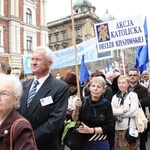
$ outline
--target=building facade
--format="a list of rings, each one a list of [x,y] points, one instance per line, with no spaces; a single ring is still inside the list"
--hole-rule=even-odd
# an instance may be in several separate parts
[[[78,44],[91,38],[95,36],[94,29],[94,24],[97,23],[101,22],[101,21],[98,16],[95,15],[95,7],[91,7],[90,5],[84,6],[87,9],[81,10],[84,9],[76,5],[74,5],[74,10],[73,8],[74,14],[74,25],[76,37],[76,44]],[[47,24],[49,31],[49,47],[54,51],[66,48],[67,47],[69,47],[73,45],[72,23],[72,19],[71,16],[67,16],[64,18],[60,18],[62,19],[57,20],[47,23]]]
[[[3,61],[8,62],[8,60],[10,60],[12,68],[16,67],[22,69],[22,61],[23,55],[27,55],[32,53],[35,47],[41,45],[48,45],[48,31],[46,21],[46,12],[45,14],[46,6],[46,0],[1,0],[0,3],[0,61]]]
[[[75,30],[75,34],[76,44],[78,44],[91,38],[95,37],[94,24],[112,20],[116,18],[108,12],[108,10],[105,11],[107,12],[99,17],[96,13],[96,7],[91,4],[92,3],[87,0],[76,0],[73,6],[74,26]],[[72,27],[72,19],[70,15],[63,18],[47,23],[47,26],[49,30],[49,47],[54,51],[61,50],[65,48],[70,47],[74,45]],[[134,62],[135,58],[135,48],[125,49],[124,52],[125,60],[129,62],[129,68],[133,67]],[[93,73],[94,71],[104,69],[106,64],[108,60],[101,60],[99,61],[85,64],[89,67],[92,68]],[[114,52],[114,56],[113,60],[117,61],[121,60],[121,50],[115,50]],[[57,71],[59,73],[60,73],[58,69]],[[74,67],[72,67],[73,69],[74,71]]]

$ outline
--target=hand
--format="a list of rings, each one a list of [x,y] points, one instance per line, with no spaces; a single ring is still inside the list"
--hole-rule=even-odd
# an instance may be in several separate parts
[[[82,103],[81,99],[77,98],[75,103],[76,105],[76,109],[80,109],[81,105],[82,107]]]
[[[92,127],[93,128],[89,127],[82,122],[81,123],[81,124],[77,129],[78,132],[86,134],[93,134],[94,132],[94,128]]]
[[[78,132],[83,133],[89,133],[89,132],[91,128],[90,128],[82,122],[81,123],[81,124],[77,129]]]
[[[126,113],[130,111],[130,108],[124,108],[123,111],[123,113]]]
[[[75,109],[76,108],[70,108],[68,109],[67,110],[67,114],[70,115],[72,114]]]
[[[150,93],[150,86],[148,89],[148,93]]]

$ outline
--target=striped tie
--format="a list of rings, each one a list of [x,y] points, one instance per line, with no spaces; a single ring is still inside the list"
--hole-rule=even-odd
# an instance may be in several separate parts
[[[29,93],[27,101],[27,108],[35,95],[36,93],[38,83],[39,84],[38,80],[35,80],[33,84],[33,86],[30,92]]]

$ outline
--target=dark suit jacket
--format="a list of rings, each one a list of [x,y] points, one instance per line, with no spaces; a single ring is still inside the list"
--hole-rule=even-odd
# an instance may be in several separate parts
[[[112,85],[107,79],[106,81],[106,85],[112,89]]]
[[[22,121],[18,123],[15,129],[15,131],[13,135],[13,150],[37,150],[37,149],[34,144],[32,137],[32,133],[31,128],[28,124]],[[1,125],[0,128],[0,150],[10,150],[10,130],[12,125],[18,118],[22,118],[22,117],[14,108],[9,114],[8,116]],[[7,130],[8,132],[8,133],[6,132]]]
[[[120,75],[119,75],[113,79],[112,86],[113,95],[115,95],[119,90],[118,86],[117,81]]]
[[[23,94],[20,101],[21,101],[21,106],[19,112],[27,119],[28,119],[32,126],[34,131],[36,140],[37,142],[38,150],[59,150],[59,143],[60,145],[59,137],[59,133],[64,123],[64,121],[66,117],[66,112],[68,103],[69,91],[69,86],[64,82],[60,80],[56,79],[51,75],[49,75],[49,76],[38,91],[30,104],[28,108],[26,108],[26,102],[31,85],[33,81],[33,79],[24,82],[23,85]],[[40,99],[48,97],[51,96],[53,101],[52,103],[45,106],[41,105]]]

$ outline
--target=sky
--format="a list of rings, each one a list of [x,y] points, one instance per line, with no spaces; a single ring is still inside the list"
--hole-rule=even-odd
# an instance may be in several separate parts
[[[106,13],[106,9],[108,9],[108,12],[114,15],[117,19],[122,18],[129,17],[135,15],[142,14],[142,16],[145,16],[150,17],[146,15],[149,14],[150,14],[149,3],[148,5],[148,0],[88,0],[90,1],[92,5],[96,7],[96,15],[100,17],[101,16]],[[70,15],[71,15],[71,1],[73,5],[76,0],[48,0],[47,1],[47,22],[53,21],[67,16]]]

